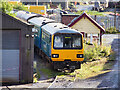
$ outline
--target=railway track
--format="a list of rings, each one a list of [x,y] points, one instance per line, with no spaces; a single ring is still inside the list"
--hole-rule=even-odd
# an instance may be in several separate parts
[[[51,88],[66,88],[76,81],[76,75],[67,75],[63,76],[56,76],[54,80],[50,85],[48,88],[48,89]]]

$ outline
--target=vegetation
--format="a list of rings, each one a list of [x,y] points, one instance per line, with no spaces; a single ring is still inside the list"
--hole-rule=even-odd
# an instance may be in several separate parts
[[[12,14],[13,9],[22,10],[28,11],[28,10],[24,5],[18,4],[14,4],[16,5],[11,4],[7,1],[0,1],[0,10],[5,13],[11,16],[15,17],[16,16],[13,12]]]
[[[50,4],[47,4],[47,8],[50,9],[51,9]]]
[[[85,44],[85,49],[84,56],[85,60],[81,66],[81,69],[75,70],[75,72],[69,74],[72,75],[76,75],[77,78],[84,79],[92,77],[98,76],[100,75],[111,71],[111,69],[115,62],[115,51],[114,53],[111,49],[111,46],[105,47],[107,46],[97,46],[95,43],[94,46],[87,45],[87,47]],[[89,48],[91,47],[91,49],[87,49]]]
[[[84,79],[97,76],[111,71],[111,69],[114,64],[114,62],[111,62],[106,59],[107,58],[101,58],[103,59],[91,62],[84,63],[81,65],[81,69],[76,70],[74,73],[70,73],[73,74],[77,75],[77,78]]]
[[[56,71],[46,68],[42,68],[41,70],[46,76],[47,74],[49,79],[50,78],[52,77],[64,75],[64,74],[65,73]]]
[[[58,7],[61,11],[62,9],[61,4],[59,4]]]
[[[40,79],[40,75],[39,70],[37,67],[37,62],[35,60],[33,64],[34,69],[33,82],[35,82],[35,83]]]
[[[93,11],[88,10],[90,11],[86,10],[85,12],[90,15],[95,15],[104,16],[104,13],[103,12]],[[85,11],[80,11],[76,12],[73,13],[77,14],[81,14],[80,15]]]
[[[87,61],[91,61],[105,57],[108,57],[106,56],[110,55],[111,50],[111,46],[99,46],[96,44],[93,45],[95,46],[85,45],[84,44],[85,49],[84,54],[84,60]],[[90,49],[89,50],[89,48],[90,48]]]
[[[110,27],[112,28],[108,28],[106,31],[106,34],[113,34],[120,33],[115,27]]]
[[[11,11],[13,10],[13,5],[9,3],[6,1],[1,1],[0,4],[0,11],[1,11],[11,16],[15,17],[15,13],[14,15]]]
[[[70,2],[69,3],[68,5],[70,9],[75,9],[76,8],[74,4]]]
[[[17,10],[20,10],[29,11],[27,7],[24,5],[20,4],[16,4],[12,6],[14,7],[13,8]]]

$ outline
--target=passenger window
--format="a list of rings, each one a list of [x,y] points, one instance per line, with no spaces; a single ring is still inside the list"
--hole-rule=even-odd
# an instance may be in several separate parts
[[[45,42],[50,43],[49,40],[50,42],[49,35],[43,32],[42,33],[42,38]]]

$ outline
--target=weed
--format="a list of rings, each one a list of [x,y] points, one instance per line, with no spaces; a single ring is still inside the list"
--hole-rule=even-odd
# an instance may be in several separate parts
[[[85,12],[90,15],[95,15],[104,16],[104,13],[95,11],[90,11],[86,10]],[[77,11],[79,12],[75,12],[75,14],[82,14],[84,12],[82,11]]]
[[[115,52],[111,51],[110,55],[109,56],[108,60],[113,60],[111,61],[115,60],[116,56],[115,58],[116,55]]]
[[[48,78],[54,77],[58,75],[59,76],[63,75],[64,77],[64,73],[62,72],[53,71],[53,70],[46,68],[42,68],[41,70],[44,74],[48,75]]]
[[[106,30],[106,34],[114,34],[119,33],[119,29],[118,31],[115,27],[111,27],[107,29]]]
[[[85,49],[84,50],[84,60],[87,61],[97,60],[98,58],[98,60],[102,58],[103,57],[109,56],[111,51],[111,46],[106,47],[108,46],[99,46],[96,44],[95,44],[92,46],[91,46],[84,44]]]
[[[112,46],[103,46],[102,49],[101,53],[104,53],[104,56],[106,56],[110,55],[111,47]]]

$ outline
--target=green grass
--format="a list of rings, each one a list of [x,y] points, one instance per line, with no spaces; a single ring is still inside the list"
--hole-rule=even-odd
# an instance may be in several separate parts
[[[51,78],[57,76],[64,76],[64,74],[65,73],[56,71],[46,68],[42,68],[41,70],[44,74],[48,76],[48,78]]]
[[[106,30],[105,34],[119,34],[120,33],[119,30],[118,31],[115,27],[111,27],[107,29]]]
[[[88,11],[86,10],[85,12],[90,15],[95,15],[104,16],[104,12],[92,11]],[[82,14],[83,12],[84,11],[80,11],[76,12],[73,13],[77,14]]]
[[[110,72],[112,67],[113,66],[115,62],[114,61],[112,62],[108,61],[107,58],[104,58],[98,61],[90,62],[89,62],[82,64],[81,69],[75,70],[75,72],[70,74],[72,75],[76,75],[78,79],[79,78],[82,79],[86,79],[92,77],[99,76],[97,75],[103,74],[107,72]]]

